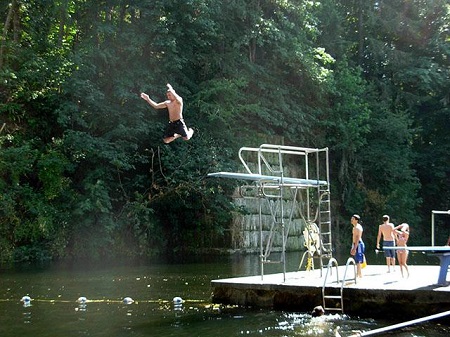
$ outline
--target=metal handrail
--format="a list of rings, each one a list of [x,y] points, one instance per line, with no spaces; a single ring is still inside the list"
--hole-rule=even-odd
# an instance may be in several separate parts
[[[312,263],[311,266],[313,271],[314,269],[313,252],[307,250],[302,254],[302,258],[299,265],[298,270],[300,271],[304,261],[305,257],[309,254],[308,259],[311,259]],[[308,264],[306,267],[306,271],[308,271]]]
[[[441,318],[450,315],[450,311],[446,311],[441,313],[435,314],[428,316],[400,323],[385,327],[358,333],[353,336],[370,336],[383,333],[389,332],[393,330],[398,329],[425,322],[435,319]]]
[[[249,147],[241,147],[238,153],[239,158],[248,173],[253,174],[252,170],[250,169],[242,155],[243,152],[258,152],[258,161],[260,164],[260,159],[262,159],[270,171],[274,172],[269,163],[261,153],[272,153],[285,154],[300,155],[304,156],[310,153],[327,152],[329,148],[323,148],[321,149],[317,148],[313,148],[297,147],[280,145],[266,144],[262,144],[259,148]],[[261,167],[257,168],[260,170]]]
[[[344,273],[344,276],[342,280],[342,283],[341,288],[343,288],[344,284],[347,280],[346,277],[348,268],[350,264],[353,264],[354,268],[354,276],[353,281],[354,279],[356,285],[357,281],[357,276],[356,263],[353,257],[350,257],[347,259],[346,266]]]
[[[356,265],[355,261],[352,257],[348,257],[346,264],[346,267],[344,271],[344,276],[341,282],[340,292],[340,296],[334,296],[335,299],[340,299],[340,303],[341,305],[340,309],[343,314],[344,312],[344,307],[343,292],[345,284],[347,280],[346,277],[349,265],[353,264],[354,268],[354,276],[353,280],[354,280],[356,285],[357,280],[356,273]],[[326,287],[328,274],[334,263],[336,266],[336,273],[337,281],[336,279],[337,284],[339,282],[338,269],[338,264],[335,258],[331,258],[327,266],[327,272],[325,276],[323,285],[322,289],[323,307],[326,308],[325,298],[326,299],[327,298],[325,295],[325,289]]]
[[[328,263],[327,267],[327,271],[325,275],[323,286],[322,290],[323,289],[324,289],[327,282],[327,278],[329,273],[334,263],[335,264],[336,270],[336,282],[340,281],[339,280],[338,273],[338,263],[336,259],[335,258],[331,258]]]

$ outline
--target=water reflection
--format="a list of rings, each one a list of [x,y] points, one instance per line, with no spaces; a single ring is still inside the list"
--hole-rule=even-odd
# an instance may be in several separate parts
[[[202,261],[180,264],[157,264],[126,266],[95,266],[91,268],[62,265],[42,269],[30,268],[23,270],[3,270],[0,274],[0,337],[14,337],[26,334],[34,337],[55,336],[131,336],[186,337],[211,335],[216,336],[268,336],[272,337],[299,336],[334,336],[334,332],[338,326],[342,336],[348,336],[354,331],[365,331],[389,325],[396,322],[381,321],[336,315],[329,315],[313,318],[310,313],[293,313],[222,305],[210,303],[211,293],[211,279],[260,274],[258,255],[225,257],[215,260]],[[450,331],[447,326],[431,323],[400,331],[395,335],[406,336],[447,336]],[[288,256],[288,271],[296,270],[300,257],[300,252]],[[280,272],[281,265],[268,265],[267,272]],[[23,294],[29,294],[32,306],[24,306]]]
[[[30,324],[32,321],[32,314],[30,310],[26,310],[28,311],[23,312],[23,320],[24,324]]]

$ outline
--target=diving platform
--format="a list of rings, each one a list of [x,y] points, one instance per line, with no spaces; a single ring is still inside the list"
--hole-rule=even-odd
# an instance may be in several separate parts
[[[257,174],[244,173],[222,172],[208,174],[209,177],[213,177],[233,179],[240,180],[249,180],[254,182],[265,183],[272,183],[278,186],[287,186],[296,187],[294,186],[303,187],[315,187],[319,185],[326,186],[329,182],[322,180],[316,180],[295,178],[276,176],[265,175]]]
[[[264,265],[280,263],[284,276],[286,273],[286,246],[294,218],[302,220],[305,245],[307,249],[301,261],[300,265],[306,262],[305,268],[314,267],[313,259],[317,260],[321,271],[333,256],[331,220],[330,174],[328,148],[311,148],[269,144],[263,144],[258,147],[241,147],[238,154],[242,167],[242,172],[214,172],[207,175],[211,178],[218,178],[233,179],[240,182],[239,193],[242,198],[258,200],[259,216],[259,242],[261,278],[264,279]],[[281,254],[279,259],[271,258],[274,242],[281,242]],[[262,213],[263,207],[270,210],[270,221]]]

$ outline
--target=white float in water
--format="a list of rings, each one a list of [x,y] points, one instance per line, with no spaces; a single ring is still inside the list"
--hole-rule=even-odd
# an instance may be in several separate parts
[[[31,306],[31,302],[32,298],[31,300],[30,296],[26,295],[25,297],[24,295],[21,299],[21,302],[23,302],[23,306],[26,307],[27,307]]]
[[[24,304],[32,302],[31,301],[31,300],[30,296],[24,296],[21,298],[21,302],[25,303]]]
[[[77,302],[81,304],[85,304],[87,302],[87,298],[82,296],[83,297],[79,297],[77,300]]]
[[[123,299],[123,303],[127,304],[131,304],[135,301],[130,297],[126,297]]]
[[[180,304],[184,303],[184,300],[180,297],[176,296],[178,297],[174,297],[173,299],[173,303],[176,304]]]

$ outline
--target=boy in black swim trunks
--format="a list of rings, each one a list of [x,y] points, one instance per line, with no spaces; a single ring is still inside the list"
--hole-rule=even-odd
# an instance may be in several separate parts
[[[185,140],[189,140],[192,136],[194,132],[191,128],[188,129],[183,119],[183,101],[182,97],[177,94],[170,84],[167,84],[167,98],[169,99],[163,102],[157,103],[151,99],[147,94],[141,93],[141,98],[148,102],[153,108],[158,109],[162,109],[167,108],[169,115],[169,124],[166,129],[164,133],[163,138],[164,143],[169,143],[178,138],[181,137]]]

